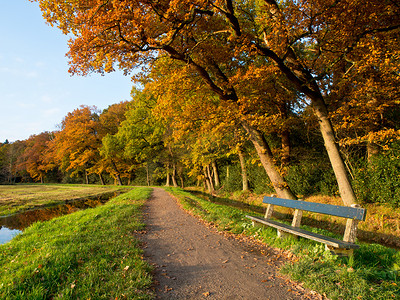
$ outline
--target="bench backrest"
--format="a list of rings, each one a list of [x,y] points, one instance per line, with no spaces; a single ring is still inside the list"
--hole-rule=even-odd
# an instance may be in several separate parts
[[[269,197],[265,196],[263,199],[263,203],[275,205],[285,207],[296,209],[324,214],[336,216],[350,219],[354,219],[364,221],[366,216],[366,210],[362,208],[351,207],[325,204],[310,202],[294,200],[285,199],[273,197]]]

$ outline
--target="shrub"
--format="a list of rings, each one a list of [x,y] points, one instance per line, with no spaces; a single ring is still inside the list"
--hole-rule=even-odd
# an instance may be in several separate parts
[[[313,162],[303,162],[303,163],[294,165],[290,167],[287,174],[286,179],[293,192],[298,195],[302,195],[305,196],[313,194],[334,195],[338,193],[338,189],[335,177],[333,172],[331,168],[325,168],[322,164]]]
[[[360,162],[356,171],[355,174],[354,186],[356,194],[360,202],[365,203],[386,203],[394,206],[395,207],[400,207],[400,157],[396,156],[394,152],[383,154],[376,157],[369,163],[364,162]]]

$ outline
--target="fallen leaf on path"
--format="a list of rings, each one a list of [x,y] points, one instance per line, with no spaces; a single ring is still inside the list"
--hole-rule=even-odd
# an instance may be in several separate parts
[[[173,290],[173,289],[167,286],[164,287],[164,292],[168,292],[172,290]]]
[[[208,297],[210,294],[210,292],[207,292],[203,293],[203,296]]]

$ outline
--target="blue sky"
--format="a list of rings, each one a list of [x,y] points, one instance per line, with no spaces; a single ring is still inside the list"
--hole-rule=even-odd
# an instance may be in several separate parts
[[[68,61],[64,54],[68,51],[67,44],[68,38],[61,33],[58,29],[47,25],[42,17],[37,3],[32,3],[27,0],[4,0],[1,6],[0,15],[0,142],[28,139],[30,135],[55,130],[67,113],[82,105],[94,105],[101,109],[107,108],[111,104],[130,99],[130,91],[133,85],[129,76],[123,76],[120,71],[102,76],[96,73],[86,77],[72,76],[68,73]]]

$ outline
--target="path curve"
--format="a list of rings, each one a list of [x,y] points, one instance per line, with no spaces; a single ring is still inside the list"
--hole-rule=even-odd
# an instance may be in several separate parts
[[[205,226],[197,219],[181,209],[173,198],[164,190],[160,188],[154,188],[152,196],[145,206],[145,222],[147,226],[147,232],[143,237],[145,259],[155,266],[155,283],[154,290],[158,299],[292,299],[321,299],[318,295],[309,293],[295,283],[282,277],[278,272],[278,266],[281,262],[277,258],[277,251],[271,248],[265,247],[263,255],[253,252],[246,241],[227,237]]]

